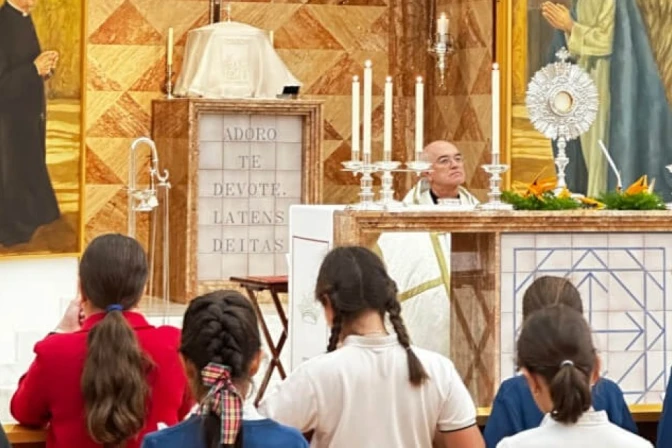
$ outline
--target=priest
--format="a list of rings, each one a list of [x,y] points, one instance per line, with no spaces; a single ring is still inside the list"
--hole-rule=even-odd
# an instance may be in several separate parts
[[[36,229],[59,218],[60,212],[46,166],[46,106],[44,82],[52,73],[58,61],[58,53],[54,51],[42,52],[30,13],[35,4],[36,0],[7,0],[0,8],[0,246],[7,247],[30,241]]]
[[[450,234],[431,232],[391,232],[382,234],[378,240],[376,249],[386,265],[389,273],[396,282],[402,307],[402,315],[409,331],[413,344],[450,357],[450,275],[451,245]],[[411,211],[414,206],[433,206],[439,203],[441,199],[457,199],[464,208],[475,206],[480,202],[463,187],[465,180],[464,157],[456,146],[446,141],[436,141],[423,148],[423,159],[431,163],[431,171],[424,174],[422,179],[409,192],[403,201]]]

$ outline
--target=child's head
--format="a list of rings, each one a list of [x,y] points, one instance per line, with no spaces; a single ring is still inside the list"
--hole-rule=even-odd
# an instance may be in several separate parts
[[[144,291],[148,275],[148,266],[145,252],[141,245],[134,239],[120,234],[107,234],[94,238],[87,247],[81,259],[79,270],[80,287],[84,304],[89,313],[103,311],[112,305],[119,305],[125,310],[133,308],[138,304]]]
[[[225,438],[221,431],[222,416],[237,415],[230,421],[240,423],[243,399],[248,389],[252,378],[259,368],[261,356],[261,343],[256,313],[249,300],[236,291],[227,290],[213,292],[199,297],[191,301],[184,317],[180,351],[185,362],[186,370],[194,393],[202,403],[206,441],[207,447],[242,446],[242,433],[237,425],[230,439]],[[222,410],[221,403],[231,403],[232,408]]]
[[[526,319],[517,343],[517,364],[525,376],[538,406],[544,413],[550,412],[553,419],[563,423],[575,423],[582,414],[591,407],[591,385],[595,383],[599,375],[599,361],[594,348],[590,328],[581,313],[567,306],[559,305],[536,311]]]
[[[556,305],[563,305],[574,309],[580,313],[583,313],[583,306],[579,292],[573,284],[566,278],[553,276],[543,276],[536,279],[527,289],[524,294],[523,301],[523,320],[536,311],[545,308]]]
[[[134,332],[121,312],[135,307],[141,298],[148,275],[147,260],[144,250],[136,240],[119,234],[109,234],[95,238],[86,249],[81,259],[79,272],[83,306],[87,315],[104,312],[104,317],[88,332],[87,345],[87,354],[81,381],[86,413],[86,422],[89,433],[96,442],[108,446],[116,446],[138,433],[144,425],[147,397],[149,388],[146,382],[146,373],[150,364],[141,350]]]
[[[410,381],[415,385],[420,385],[428,376],[419,360],[410,348],[410,340],[401,316],[401,306],[397,298],[397,288],[395,282],[389,277],[381,260],[371,251],[362,247],[339,247],[331,251],[325,258],[320,268],[316,286],[316,298],[324,307],[327,320],[331,327],[331,334],[327,350],[334,351],[342,337],[347,334],[349,327],[357,320],[364,316],[377,314],[382,322],[387,313],[401,345],[406,348],[408,359]]]

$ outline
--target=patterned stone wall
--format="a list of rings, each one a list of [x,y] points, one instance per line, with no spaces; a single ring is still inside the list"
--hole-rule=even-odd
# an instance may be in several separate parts
[[[357,179],[340,171],[340,163],[350,155],[350,81],[353,74],[361,74],[366,58],[374,62],[374,154],[382,149],[382,94],[385,75],[394,75],[397,95],[395,102],[395,156],[404,161],[413,149],[413,83],[416,75],[426,76],[427,58],[425,49],[429,23],[429,0],[349,0],[344,2],[327,0],[290,0],[279,3],[263,2],[232,2],[232,19],[274,32],[276,49],[290,69],[303,83],[302,94],[324,100],[324,199],[332,203],[350,201],[356,197]],[[176,0],[169,3],[159,0],[93,0],[88,6],[88,52],[86,155],[86,241],[103,232],[126,231],[126,195],[124,189],[128,180],[128,149],[134,137],[149,135],[151,99],[160,97],[164,78],[165,44],[168,27],[174,27],[176,43],[176,67],[179,71],[187,31],[207,23],[209,2],[201,0]],[[141,238],[147,235],[147,219],[140,221],[138,233]],[[146,179],[143,163],[137,163],[142,179]],[[452,112],[443,112],[447,120]],[[471,130],[469,123],[461,127]]]

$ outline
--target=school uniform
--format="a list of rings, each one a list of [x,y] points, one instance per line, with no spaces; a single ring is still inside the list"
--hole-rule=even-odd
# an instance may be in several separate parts
[[[259,405],[259,412],[279,422],[296,428],[303,433],[314,431],[310,447],[379,447],[392,448],[431,447],[436,431],[456,431],[476,425],[475,405],[451,361],[436,353],[412,347],[430,378],[418,387],[409,382],[406,350],[398,343],[396,334],[382,337],[349,336],[344,339],[342,347],[330,353],[320,355],[301,364],[289,377],[266,396]]]
[[[44,426],[48,424],[46,448],[100,448],[87,433],[84,403],[81,388],[81,379],[87,352],[87,339],[89,331],[106,316],[103,312],[87,318],[83,323],[80,331],[67,334],[52,334],[36,344],[34,349],[36,357],[26,374],[20,379],[19,386],[11,401],[11,414],[21,424],[31,426]],[[145,433],[156,430],[158,423],[175,424],[182,420],[193,404],[190,395],[185,374],[178,355],[181,331],[172,327],[155,327],[149,324],[141,314],[127,311],[122,314],[134,331],[141,347],[152,363],[147,375],[150,392],[148,399],[145,425],[138,436],[128,441],[125,448],[138,448]]]
[[[495,448],[501,439],[526,430],[538,427],[542,421],[544,417],[535,402],[527,382],[523,376],[519,375],[508,379],[502,383],[494,400],[491,412],[483,433],[487,448]],[[606,411],[609,421],[618,426],[633,433],[637,434],[637,427],[627,406],[620,388],[617,384],[607,378],[600,378],[592,389],[593,409]]]
[[[646,440],[610,422],[606,411],[595,411],[591,409],[580,417],[576,424],[568,425],[557,422],[548,415],[544,417],[540,426],[536,428],[521,432],[511,437],[507,437],[497,444],[497,448],[565,448],[569,447],[574,448],[653,448],[652,444]]]
[[[301,433],[295,429],[280,424],[272,420],[263,417],[255,410],[253,406],[248,404],[244,407],[242,426],[244,448],[308,448],[308,443]],[[207,448],[205,441],[201,416],[195,415],[180,424],[146,435],[141,448]]]

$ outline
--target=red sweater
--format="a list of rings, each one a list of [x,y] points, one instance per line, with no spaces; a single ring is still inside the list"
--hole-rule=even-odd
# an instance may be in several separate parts
[[[100,448],[99,444],[94,443],[87,432],[80,382],[86,356],[88,331],[106,315],[99,313],[85,320],[80,331],[69,334],[52,334],[35,345],[36,357],[28,371],[20,380],[18,389],[11,400],[11,413],[20,424],[31,426],[42,426],[49,424],[46,448]],[[164,326],[157,328],[150,325],[142,315],[134,312],[123,312],[124,316],[135,332],[141,347],[155,364],[147,378],[150,389],[150,395],[145,426],[137,438],[131,439],[125,448],[138,448],[145,433],[157,430],[157,424],[161,422],[171,426],[183,419],[192,406],[186,378],[178,354],[180,332],[177,328]]]

